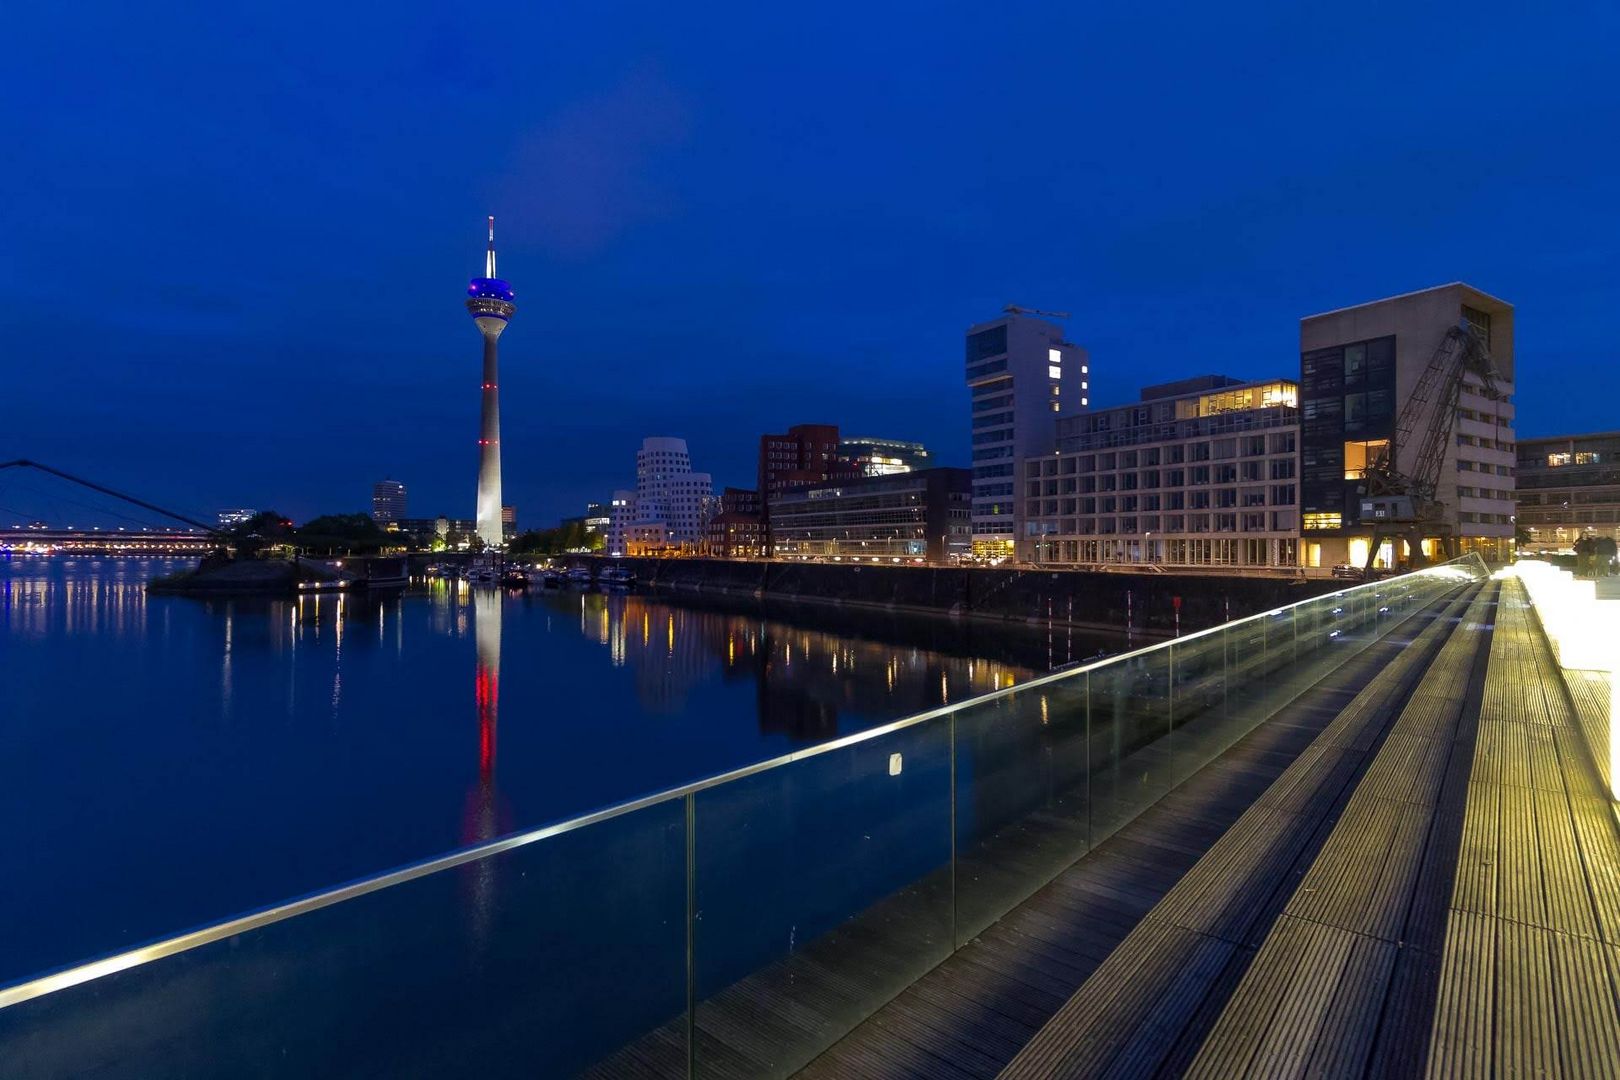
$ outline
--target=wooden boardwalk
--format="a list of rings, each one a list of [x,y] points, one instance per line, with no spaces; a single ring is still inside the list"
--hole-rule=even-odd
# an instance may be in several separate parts
[[[1368,1003],[1355,1000],[1359,988],[1392,976],[1392,950],[1375,948],[1369,928],[1393,937],[1402,928],[1428,833],[1423,812],[1435,803],[1464,686],[1475,664],[1482,635],[1467,629],[1478,624],[1486,599],[1475,589],[1472,604],[1459,599],[1450,612],[1464,618],[1435,623],[1346,709],[1167,896],[1000,1075],[1011,1078],[1198,1073],[1205,1076],[1264,1075],[1301,1071],[1323,1076],[1337,1063],[1319,1060],[1303,1039],[1331,1014],[1359,1037],[1369,1025]],[[1380,993],[1369,1023],[1375,1028],[1384,997]],[[1424,779],[1419,785],[1406,782],[1413,770]]]
[[[1438,996],[1426,1065],[1429,1076],[1620,1076],[1620,842],[1611,805],[1581,733],[1582,725],[1598,722],[1591,678],[1576,676],[1569,694],[1517,582],[1509,581],[1499,615],[1481,713],[1480,736],[1467,789],[1461,856],[1449,907]]]
[[[1336,671],[930,971],[904,972],[909,898],[903,893],[804,949],[787,964],[748,977],[698,1010],[698,1073],[719,1076],[799,1075],[809,1078],[1030,1078],[1112,1076],[1620,1077],[1620,835],[1604,769],[1587,747],[1607,744],[1608,677],[1559,671],[1519,582],[1510,578],[1464,589]],[[684,1045],[675,1026],[603,1064],[596,1075],[673,1075],[684,1069]],[[841,1008],[903,986],[890,1001],[834,1043]],[[827,1046],[805,1065],[805,1046]]]
[[[1389,716],[1416,686],[1424,666],[1452,624],[1415,619],[1411,628],[1424,630],[1415,641],[1405,632],[1375,647],[1279,714],[897,997],[805,1069],[805,1077],[994,1077],[1104,963],[1131,964],[1129,958],[1118,959],[1120,944],[1210,850],[1220,848],[1239,817],[1265,793],[1273,796],[1264,815],[1271,852],[1281,860],[1311,844],[1310,831],[1285,828],[1283,820],[1297,821],[1306,789],[1344,786],[1351,779],[1353,746],[1308,753],[1326,730],[1348,738],[1346,717]]]

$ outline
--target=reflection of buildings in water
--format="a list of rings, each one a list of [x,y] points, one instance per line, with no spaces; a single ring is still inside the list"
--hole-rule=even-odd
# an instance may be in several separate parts
[[[0,629],[9,634],[40,636],[63,631],[114,637],[143,634],[147,631],[145,581],[151,570],[148,560],[139,560],[132,571],[117,563],[112,577],[102,577],[103,560],[36,560],[8,557],[5,575],[0,576]],[[73,572],[87,567],[98,572],[94,577],[77,578]]]
[[[643,595],[579,594],[580,626],[587,639],[608,647],[615,665],[632,668],[639,700],[650,712],[681,713],[692,688],[718,674],[722,680],[753,679],[759,730],[800,740],[822,739],[837,734],[840,716],[848,714],[870,718],[895,718],[1004,687],[1031,673],[1026,668],[994,660],[964,659],[932,650],[853,638],[839,633],[786,624],[754,615],[672,606]]]

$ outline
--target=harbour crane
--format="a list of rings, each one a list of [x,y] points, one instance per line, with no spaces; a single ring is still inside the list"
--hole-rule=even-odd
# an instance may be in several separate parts
[[[1007,314],[1041,316],[1063,319],[1067,319],[1071,317],[1070,313],[1048,311],[1036,309],[1029,309],[1010,304],[1004,307],[1003,311]]]
[[[1425,536],[1435,537],[1449,558],[1456,555],[1456,539],[1447,521],[1438,494],[1448,446],[1452,443],[1460,392],[1471,374],[1478,380],[1484,396],[1500,400],[1494,366],[1479,333],[1464,321],[1448,329],[1398,416],[1394,431],[1364,472],[1360,519],[1373,527],[1365,569],[1370,571],[1384,539],[1407,538],[1413,566],[1425,564],[1422,541]],[[1411,445],[1410,472],[1398,468],[1399,450]]]

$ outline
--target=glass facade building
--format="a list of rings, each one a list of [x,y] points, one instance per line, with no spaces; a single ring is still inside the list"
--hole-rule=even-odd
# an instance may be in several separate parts
[[[787,492],[770,500],[772,554],[779,558],[944,564],[961,558],[970,552],[970,477],[967,469],[937,468],[889,476],[872,477]]]

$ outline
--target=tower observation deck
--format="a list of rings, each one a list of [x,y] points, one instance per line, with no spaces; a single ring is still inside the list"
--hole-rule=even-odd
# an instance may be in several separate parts
[[[476,533],[489,548],[503,544],[499,401],[498,386],[498,340],[516,309],[514,293],[507,282],[497,277],[493,215],[488,220],[488,246],[486,256],[485,276],[471,279],[465,306],[483,336],[483,370],[479,467],[476,510]]]

